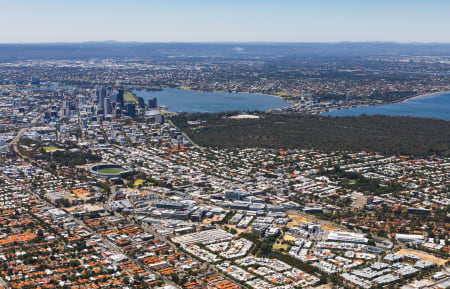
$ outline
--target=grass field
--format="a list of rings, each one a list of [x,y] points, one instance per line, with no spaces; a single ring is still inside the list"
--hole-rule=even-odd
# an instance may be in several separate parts
[[[284,249],[285,251],[289,250],[289,245],[287,244],[283,244],[275,243],[272,248],[273,250],[278,251],[281,249]]]
[[[101,169],[97,171],[100,173],[105,174],[116,174],[120,173],[125,171],[124,170],[119,168],[109,168],[105,169]]]
[[[47,152],[50,152],[58,150],[58,148],[53,146],[47,146],[45,147],[42,148]]]
[[[136,187],[137,187],[143,184],[145,181],[144,179],[136,179],[134,182],[133,186]]]
[[[275,94],[277,96],[283,97],[290,96],[291,96],[291,94],[283,92],[280,92]]]
[[[134,94],[130,93],[124,93],[124,101],[127,102],[135,102],[137,105],[138,101],[137,98]]]

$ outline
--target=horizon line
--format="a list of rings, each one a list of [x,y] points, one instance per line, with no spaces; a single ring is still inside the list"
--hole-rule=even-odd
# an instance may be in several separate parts
[[[349,41],[345,40],[339,41],[131,41],[109,40],[96,40],[92,41],[88,40],[89,41],[66,41],[44,42],[0,42],[0,45],[34,45],[57,44],[94,44],[98,43],[109,44],[356,44],[360,43],[383,44],[399,44],[408,45],[415,44],[433,44],[435,45],[450,44],[450,42],[444,41],[443,42],[437,41],[430,42],[414,41],[406,41],[408,42],[400,41],[379,40],[363,41]]]

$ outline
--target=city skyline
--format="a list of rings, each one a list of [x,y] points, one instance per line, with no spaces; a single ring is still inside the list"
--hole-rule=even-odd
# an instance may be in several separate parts
[[[103,41],[112,40],[122,42],[298,42],[364,42],[368,41],[395,42],[431,42],[446,43],[450,42],[450,36],[441,32],[450,29],[450,22],[446,16],[450,11],[450,3],[438,0],[426,1],[396,1],[392,4],[388,1],[359,1],[347,0],[337,3],[328,0],[314,1],[294,1],[286,0],[275,3],[271,1],[217,1],[213,3],[201,0],[187,2],[176,0],[160,2],[156,1],[106,1],[102,0],[86,1],[66,1],[62,3],[52,0],[47,0],[37,3],[25,0],[0,2],[3,8],[0,14],[0,26],[7,27],[0,36],[0,43],[41,43]]]

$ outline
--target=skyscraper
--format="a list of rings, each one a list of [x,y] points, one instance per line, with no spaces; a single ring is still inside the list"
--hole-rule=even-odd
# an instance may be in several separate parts
[[[138,97],[138,104],[139,108],[145,108],[145,102],[143,98],[142,97]]]
[[[157,99],[156,97],[152,99],[147,100],[149,101],[148,102],[149,108],[157,108]]]
[[[116,100],[119,104],[120,102],[120,107],[123,108],[124,106],[124,91],[123,87],[120,87],[118,90],[118,92]]]
[[[33,85],[40,85],[40,79],[36,77],[32,77],[31,80],[30,84]]]
[[[97,87],[96,93],[97,97],[97,102],[99,107],[103,109],[104,107],[104,102],[106,95],[106,87],[102,86],[101,87]]]
[[[111,114],[112,110],[110,98],[109,99],[108,97],[104,99],[104,110],[105,114]]]
[[[110,98],[111,103],[117,103],[118,101],[117,102],[117,97],[118,93],[117,90],[115,90],[111,93]]]
[[[127,115],[133,118],[137,117],[136,116],[136,104],[133,102],[129,102],[129,104],[128,102],[126,106],[127,114]]]
[[[121,116],[122,111],[120,107],[118,106],[114,108],[113,112],[113,116],[116,118],[120,118]]]

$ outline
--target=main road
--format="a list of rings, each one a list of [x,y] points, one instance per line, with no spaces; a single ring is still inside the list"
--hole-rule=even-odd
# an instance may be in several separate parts
[[[28,159],[28,157],[20,153],[20,152],[18,149],[18,142],[19,142],[21,138],[29,128],[34,126],[42,116],[42,114],[40,114],[34,118],[31,122],[20,130],[10,144],[10,151],[12,148],[12,152],[14,152],[20,156],[25,159]]]

